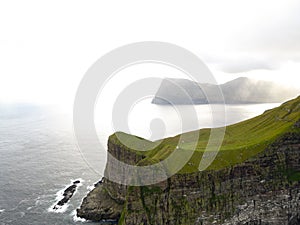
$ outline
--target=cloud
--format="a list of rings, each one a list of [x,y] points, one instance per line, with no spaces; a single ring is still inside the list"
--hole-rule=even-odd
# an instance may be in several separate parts
[[[273,70],[277,68],[275,65],[271,65],[271,64],[258,61],[236,61],[236,62],[231,64],[227,63],[222,64],[218,67],[223,71],[229,73],[236,73],[247,72],[249,71],[262,69],[269,70]]]
[[[253,11],[252,19],[251,17],[248,22],[245,21],[243,26],[239,27],[231,33],[230,41],[227,44],[223,51],[216,54],[204,55],[204,59],[209,63],[214,64],[216,68],[223,72],[232,73],[248,72],[254,70],[275,70],[279,68],[284,64],[288,62],[300,62],[300,1],[295,1],[286,1],[285,4],[278,4],[278,2],[270,3],[270,9],[266,6],[258,7],[257,12]]]
[[[230,55],[222,57],[208,59],[207,62],[211,64],[218,70],[222,71],[226,73],[237,73],[246,72],[254,70],[274,70],[279,69],[279,64],[273,60],[261,59],[256,56],[257,57],[242,54],[238,53],[233,54],[235,55]]]
[[[267,18],[259,23],[255,24],[255,27],[251,28],[253,34],[249,35],[245,34],[241,35],[236,45],[236,49],[241,51],[260,54],[267,58],[279,61],[287,61],[285,60],[300,61],[300,13],[299,15],[300,7],[300,2],[298,1],[291,5],[288,9],[284,9],[278,12],[278,15],[274,15],[270,18],[266,15]]]

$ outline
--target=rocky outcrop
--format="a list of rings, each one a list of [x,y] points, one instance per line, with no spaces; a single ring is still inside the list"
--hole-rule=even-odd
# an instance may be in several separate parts
[[[81,183],[79,182],[81,181],[77,180],[73,182],[73,184],[68,187],[64,190],[62,199],[61,199],[57,202],[58,203],[54,205],[53,208],[54,211],[58,210],[62,207],[67,203],[68,203],[70,199],[71,199],[75,192],[77,188],[77,185]]]
[[[120,224],[168,224],[172,225],[179,224],[187,225],[192,224],[247,224],[251,225],[262,224],[272,224],[276,225],[287,224],[300,224],[300,134],[298,121],[292,130],[279,138],[259,154],[240,164],[216,171],[206,171],[189,174],[176,174],[165,181],[155,185],[139,187],[128,187],[114,183],[104,178],[97,186],[84,200],[77,212],[78,216],[91,220],[105,220],[116,221]],[[125,154],[119,155],[125,147],[109,139],[108,149],[114,156],[127,163],[136,164],[141,158],[129,154],[128,159]]]
[[[119,199],[116,196],[117,191],[112,183],[104,178],[103,178],[87,196],[83,201],[81,207],[77,211],[77,216],[84,218],[88,220],[97,221],[102,221],[117,222],[119,219],[125,202],[125,198],[124,196]]]

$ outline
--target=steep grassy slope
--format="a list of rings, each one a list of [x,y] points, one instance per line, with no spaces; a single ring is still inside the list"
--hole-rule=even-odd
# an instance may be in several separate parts
[[[215,160],[208,169],[216,170],[221,169],[227,166],[236,164],[242,162],[255,155],[263,150],[278,137],[291,130],[293,124],[300,119],[300,96],[297,98],[289,101],[276,108],[267,111],[261,115],[256,117],[227,127],[222,145]],[[135,146],[134,148],[139,149],[143,146],[150,148],[153,146],[152,150],[144,152],[140,151],[133,151],[144,158],[140,163],[144,165],[160,161],[168,157],[177,146],[180,138],[180,135],[155,142],[151,142],[134,136],[121,133],[117,133],[131,146]],[[185,134],[185,143],[180,145],[182,150],[187,151],[193,151],[192,147],[195,143],[190,142],[189,139],[194,140],[195,135],[199,132],[199,137],[196,149],[190,160],[180,172],[181,173],[190,173],[198,170],[199,163],[207,145],[211,133],[211,129],[203,129],[199,131],[190,132]],[[118,137],[117,139],[115,134],[109,138],[119,143]]]

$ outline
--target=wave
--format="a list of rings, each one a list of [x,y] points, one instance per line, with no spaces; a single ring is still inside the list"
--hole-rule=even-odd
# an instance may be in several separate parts
[[[73,210],[71,214],[69,215],[72,216],[74,222],[88,222],[86,219],[78,217],[77,214],[76,210],[77,209]]]
[[[89,192],[93,190],[94,188],[95,190],[95,185],[96,184],[87,186],[87,189]]]

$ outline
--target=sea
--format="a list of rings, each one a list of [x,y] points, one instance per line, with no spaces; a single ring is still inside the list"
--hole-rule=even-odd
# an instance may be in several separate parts
[[[86,154],[79,148],[74,134],[72,112],[62,110],[58,107],[33,104],[0,104],[0,225],[8,224],[17,225],[49,224],[53,225],[68,224],[99,224],[76,217],[76,211],[85,196],[102,177],[106,162],[106,144],[108,136],[115,131],[107,126],[111,122],[105,118],[105,122],[96,122],[97,131],[101,145],[95,147],[94,155]],[[171,105],[159,106],[146,101],[135,107],[127,118],[131,133],[140,136],[154,140],[174,135],[189,130],[187,126],[183,131],[181,126],[176,126],[182,122],[177,110],[173,110]],[[280,104],[266,104],[226,105],[226,121],[227,125],[251,118],[279,105]],[[211,108],[207,105],[197,105],[195,106],[177,106],[183,111],[193,107],[199,116],[197,128],[220,126],[222,123],[212,123],[211,114]],[[76,180],[82,181],[74,195],[64,208],[58,211],[53,210],[53,206],[61,197],[64,190]],[[156,120],[159,115],[159,128],[162,121],[165,127],[164,132],[155,136],[147,123]],[[223,118],[223,111],[214,113],[214,117]]]

